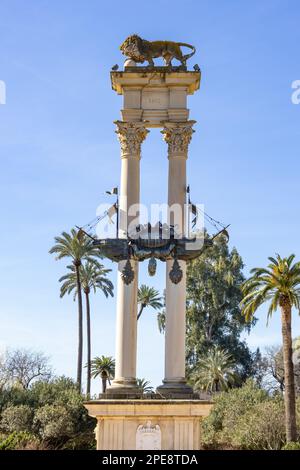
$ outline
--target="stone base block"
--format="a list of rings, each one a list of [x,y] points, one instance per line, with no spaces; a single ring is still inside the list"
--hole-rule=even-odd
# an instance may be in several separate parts
[[[155,399],[151,400],[138,400],[105,399],[97,401],[89,401],[84,404],[90,416],[94,417],[98,420],[95,432],[98,450],[200,450],[201,438],[201,420],[208,415],[212,405],[212,401],[198,400],[184,400],[180,399],[164,400]]]
[[[194,391],[193,391],[192,387],[186,384],[186,381],[180,382],[171,382],[163,381],[163,385],[162,385],[157,388],[157,392],[165,398],[169,398],[190,399],[194,399],[195,397]]]

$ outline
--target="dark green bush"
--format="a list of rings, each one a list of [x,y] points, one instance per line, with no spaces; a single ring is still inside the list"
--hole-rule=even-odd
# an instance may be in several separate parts
[[[16,432],[27,431],[31,431],[33,418],[33,410],[27,405],[12,405],[14,406],[9,406],[2,411],[0,424],[1,430],[10,433],[16,431]]]
[[[24,431],[30,434],[32,439],[26,443],[26,448],[38,449],[36,448],[85,449],[94,448],[95,444],[94,428],[96,420],[89,417],[83,405],[83,397],[79,394],[75,382],[65,377],[58,377],[48,382],[42,381],[36,382],[27,390],[14,387],[2,391],[0,398],[0,427],[5,434],[1,442],[9,439],[8,445],[14,446],[14,432],[19,431]]]
[[[0,440],[0,450],[22,450],[26,448],[27,448],[28,444],[32,445],[33,443],[37,443],[38,445],[38,441],[36,437],[32,434],[24,431],[20,432],[14,431],[4,438],[5,439]]]
[[[292,447],[298,449],[298,443],[289,444],[288,446],[284,446],[286,437],[285,434],[285,413],[283,397],[279,395],[271,397],[264,391],[259,388],[254,382],[250,380],[242,387],[225,392],[215,397],[215,402],[209,416],[203,420],[202,427],[202,440],[204,447],[213,449],[220,448],[246,449],[257,450],[277,450]],[[300,400],[298,397],[297,404],[297,421],[299,427],[300,421]]]
[[[73,421],[68,410],[64,406],[60,405],[52,405],[48,404],[50,405],[45,405],[37,410],[35,414],[33,424],[34,428],[43,440],[55,441],[60,440],[64,442],[67,438],[69,438],[74,434],[75,430],[75,426]]]
[[[285,413],[283,400],[279,398],[275,399],[274,398],[255,405],[243,415],[239,417],[231,433],[231,441],[234,447],[253,450],[280,450],[285,442]]]
[[[266,401],[268,397],[267,393],[259,388],[253,380],[248,380],[243,387],[232,389],[228,392],[224,392],[214,398],[215,403],[208,417],[203,420],[202,427],[202,441],[204,446],[208,448],[216,448],[220,446],[233,446],[232,433],[236,425],[238,419],[257,404]]]
[[[300,442],[292,442],[285,444],[282,448],[282,450],[300,450]]]

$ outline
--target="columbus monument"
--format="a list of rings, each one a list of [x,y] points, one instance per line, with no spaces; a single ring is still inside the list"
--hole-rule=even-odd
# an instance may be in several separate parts
[[[124,97],[120,120],[116,121],[116,132],[121,148],[121,180],[118,207],[119,221],[117,238],[94,241],[104,255],[118,263],[116,338],[116,362],[115,377],[107,391],[99,400],[94,400],[84,403],[90,415],[97,419],[96,436],[98,450],[115,450],[139,449],[152,450],[199,450],[201,441],[200,428],[201,419],[209,413],[211,402],[199,398],[185,380],[186,287],[186,262],[200,255],[208,241],[199,244],[199,240],[194,244],[187,238],[186,201],[187,188],[186,171],[189,144],[192,138],[195,121],[189,119],[189,110],[187,106],[187,96],[195,93],[200,88],[201,72],[196,64],[193,71],[187,70],[187,61],[196,51],[190,44],[167,41],[146,41],[135,35],[128,37],[119,48],[126,57],[123,70],[111,70],[112,89]],[[141,397],[136,381],[137,339],[137,299],[139,262],[149,259],[149,275],[155,274],[156,262],[164,261],[166,266],[166,282],[165,369],[161,384],[154,395],[146,399]],[[169,210],[167,224],[158,223],[154,228],[149,224],[142,226],[137,223],[136,208],[140,202],[140,164],[142,144],[151,128],[161,128],[162,137],[165,142],[169,165],[168,174],[168,206],[178,210]],[[153,59],[163,57],[164,66],[156,66]],[[182,48],[190,48],[192,52],[184,56]],[[173,66],[172,59],[179,61],[181,65]]]

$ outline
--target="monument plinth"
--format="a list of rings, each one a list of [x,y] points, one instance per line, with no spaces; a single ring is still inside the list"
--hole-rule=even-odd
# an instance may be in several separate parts
[[[85,404],[90,416],[97,418],[97,426],[95,430],[97,445],[97,450],[195,450],[200,449],[201,437],[201,419],[208,415],[211,405],[210,401],[200,400],[141,400],[100,400]]]
[[[200,88],[201,71],[186,71],[186,61],[195,51],[195,47],[186,44],[158,41],[151,43],[135,35],[128,38],[121,46],[122,52],[131,59],[126,60],[124,70],[111,72],[112,89],[123,96],[122,120],[114,122],[121,149],[121,181],[119,197],[119,229],[118,238],[114,240],[101,240],[94,242],[112,259],[118,262],[116,341],[116,362],[115,377],[102,400],[85,403],[90,415],[97,418],[96,436],[98,449],[200,449],[200,422],[202,417],[207,415],[211,406],[211,402],[201,400],[186,383],[185,370],[186,292],[186,261],[200,255],[201,250],[185,251],[186,231],[185,208],[187,191],[186,166],[189,145],[194,131],[193,127],[196,121],[190,120],[187,98]],[[149,256],[156,263],[155,258],[166,262],[166,302],[165,349],[165,374],[156,396],[151,400],[141,399],[136,380],[137,317],[138,264]],[[136,241],[131,239],[130,226],[133,219],[138,226],[136,214],[132,215],[130,209],[140,203],[140,170],[141,148],[150,128],[162,128],[162,137],[166,143],[169,164],[168,179],[168,208],[179,206],[180,216],[175,219],[174,213],[169,210],[167,227],[172,228],[170,237],[165,241],[160,235],[157,240],[140,239]],[[153,57],[164,57],[166,67],[154,67]],[[194,50],[191,54],[183,55],[180,46],[188,47]],[[182,66],[172,67],[171,58],[179,60]],[[147,59],[150,67],[136,66]],[[174,241],[174,226],[179,240]]]

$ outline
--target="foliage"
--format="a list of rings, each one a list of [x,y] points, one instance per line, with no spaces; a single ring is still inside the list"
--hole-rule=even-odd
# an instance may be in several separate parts
[[[203,390],[213,392],[217,392],[223,390],[227,390],[229,386],[235,383],[236,379],[233,369],[234,365],[232,358],[227,352],[217,347],[214,347],[208,351],[207,355],[200,359],[197,364],[192,377],[195,390]]]
[[[99,251],[93,244],[91,239],[81,230],[71,229],[71,233],[62,232],[61,236],[55,237],[55,244],[49,251],[50,254],[56,254],[56,261],[65,258],[71,258],[76,278],[76,289],[78,301],[78,342],[77,365],[77,382],[78,390],[81,391],[82,377],[82,365],[83,343],[83,320],[82,297],[82,292],[80,270],[83,260],[90,263],[96,263],[95,259],[99,256]],[[66,292],[71,290],[67,287],[66,287]],[[64,296],[63,292],[60,293]],[[88,362],[90,364],[89,359]]]
[[[296,425],[295,389],[294,372],[292,352],[292,340],[291,321],[292,307],[295,307],[300,314],[300,262],[293,263],[295,255],[291,255],[287,258],[282,258],[277,253],[276,258],[269,257],[270,264],[265,268],[255,268],[251,270],[252,276],[242,285],[243,298],[241,302],[242,311],[246,319],[250,322],[257,309],[264,303],[269,301],[268,320],[276,310],[280,309],[281,314],[283,349],[284,380],[285,392],[284,396],[286,413],[285,417],[287,441],[295,441],[297,436]]]
[[[106,390],[107,380],[110,384],[110,380],[114,377],[115,371],[115,360],[111,357],[106,357],[102,355],[101,357],[95,357],[91,362],[91,374],[93,378],[101,377],[102,381],[102,390],[104,394]]]
[[[152,287],[147,286],[145,285],[141,285],[138,290],[138,298],[137,296],[138,303],[140,307],[137,319],[139,319],[144,309],[144,308],[149,307],[153,308],[154,310],[158,310],[162,308],[163,307],[162,298],[157,290]]]
[[[23,405],[21,404],[32,406],[34,405],[31,394],[31,389],[24,389],[19,387],[13,386],[9,388],[7,386],[0,394],[0,413],[7,407],[12,406]]]
[[[290,442],[286,444],[282,447],[281,451],[282,450],[298,450],[299,452],[300,448],[300,442]]]
[[[141,379],[137,378],[137,386],[139,390],[142,394],[150,393],[153,392],[153,388],[154,387],[150,386],[150,381],[148,381],[144,378]]]
[[[106,297],[113,296],[113,283],[107,278],[107,274],[112,271],[109,269],[105,269],[103,265],[95,259],[92,261],[87,261],[79,266],[79,268],[72,265],[67,267],[70,271],[58,280],[62,283],[60,291],[60,296],[62,297],[66,294],[74,293],[73,299],[75,300],[78,295],[78,273],[81,281],[81,287],[85,295],[86,309],[86,319],[87,323],[86,327],[87,335],[87,374],[86,395],[90,396],[91,380],[91,330],[90,307],[90,303],[89,296],[91,291],[101,290]]]
[[[42,406],[48,404],[61,404],[65,406],[67,405],[71,407],[79,407],[82,402],[82,398],[77,389],[76,385],[72,379],[64,376],[56,377],[51,381],[49,382],[38,381],[31,388],[30,393],[31,397],[35,404],[35,406]]]
[[[162,312],[158,312],[157,316],[157,320],[158,328],[160,333],[164,333],[165,329],[165,324],[166,320],[165,315],[165,311],[160,311]]]
[[[234,446],[242,449],[261,450],[279,450],[285,444],[285,413],[283,399],[270,399],[264,402],[257,404],[238,419],[232,433],[232,442]]]
[[[10,433],[14,431],[19,432],[31,430],[33,417],[33,410],[27,405],[19,405],[15,406],[14,405],[6,407],[2,413],[0,424],[1,430],[5,431]]]
[[[225,236],[220,235],[215,239],[212,247],[206,248],[201,256],[188,264],[187,275],[187,341],[186,350],[188,370],[188,374],[192,373],[199,360],[214,346],[224,349],[231,355],[235,365],[235,372],[243,380],[252,375],[255,356],[250,351],[245,342],[240,339],[242,332],[249,331],[255,320],[248,324],[242,314],[239,304],[242,298],[241,285],[244,280],[242,272],[243,264],[242,260],[236,249],[229,250]]]
[[[267,392],[259,388],[252,379],[248,379],[242,387],[230,389],[228,392],[224,392],[214,397],[214,405],[208,417],[203,420],[203,431],[202,435],[204,445],[213,448],[224,445],[232,445],[232,432],[235,427],[237,422],[240,417],[253,408],[256,404],[264,402],[268,399]]]
[[[282,396],[270,396],[266,391],[259,388],[253,379],[249,379],[242,387],[228,390],[214,397],[214,404],[208,417],[203,420],[202,425],[202,438],[204,447],[210,449],[227,448],[257,450],[275,450],[283,448],[286,440],[285,421],[285,411],[284,402]],[[298,427],[300,427],[300,399],[298,401]]]
[[[50,254],[56,254],[56,260],[62,259],[66,257],[72,259],[74,265],[80,265],[83,259],[92,261],[99,256],[99,251],[93,244],[91,239],[87,237],[84,233],[77,230],[73,228],[70,233],[62,232],[61,236],[55,237],[55,244],[49,251]]]
[[[61,405],[53,405],[47,404],[37,410],[34,417],[33,425],[36,431],[41,437],[43,439],[52,441],[55,440],[65,441],[73,435],[75,431],[75,422],[71,419],[67,409]]]
[[[276,259],[269,256],[270,263],[267,268],[254,268],[250,271],[252,275],[244,284],[242,289],[243,293],[243,298],[241,302],[243,313],[247,319],[251,319],[258,308],[267,301],[270,301],[268,312],[268,319],[277,310],[282,306],[282,300],[287,299],[290,305],[295,307],[300,313],[300,294],[299,290],[300,278],[300,262],[292,264],[296,255],[291,255],[287,258],[282,258],[276,254]]]
[[[82,289],[88,295],[92,289],[95,293],[97,289],[100,289],[106,297],[113,296],[113,284],[107,277],[107,275],[112,269],[107,269],[100,263],[96,260],[92,260],[94,262],[88,261],[82,264],[79,268]],[[69,294],[74,290],[74,301],[77,295],[77,279],[74,265],[67,266],[69,272],[58,280],[62,283],[60,291],[60,295],[62,298],[65,294]]]
[[[65,377],[59,377],[47,382],[41,381],[36,382],[27,390],[15,387],[7,388],[0,394],[1,429],[6,431],[3,441],[8,437],[12,447],[18,448],[19,444],[15,442],[15,437],[6,434],[11,430],[15,432],[22,427],[26,433],[34,436],[26,442],[26,448],[36,449],[49,448],[88,449],[94,447],[94,434],[95,420],[89,417],[83,405],[83,399],[73,380]],[[22,418],[22,410],[26,412]]]
[[[19,432],[15,431],[6,436],[2,440],[0,436],[0,450],[21,450],[30,448],[34,447],[38,448],[38,441],[36,437],[32,434],[28,432],[24,431]]]

